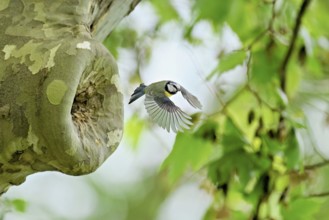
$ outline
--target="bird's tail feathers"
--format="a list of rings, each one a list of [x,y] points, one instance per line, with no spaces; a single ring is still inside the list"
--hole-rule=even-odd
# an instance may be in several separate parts
[[[138,85],[140,86],[136,88],[131,96],[131,97],[128,104],[132,103],[133,102],[145,94],[145,89],[147,86],[142,83],[143,84]]]

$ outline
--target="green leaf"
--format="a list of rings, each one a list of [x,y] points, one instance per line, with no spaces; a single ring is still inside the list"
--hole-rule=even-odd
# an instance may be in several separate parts
[[[151,1],[157,12],[157,13],[160,17],[161,22],[167,22],[171,20],[176,20],[179,18],[179,14],[178,13],[171,3],[170,0],[151,0]]]
[[[252,143],[252,141],[254,137],[256,131],[259,126],[259,124],[258,120],[254,120],[251,122],[249,122],[249,116],[251,111],[255,114],[255,118],[258,119],[258,108],[257,110],[258,103],[256,97],[248,91],[244,91],[235,98],[230,104],[227,108],[227,112],[230,117],[232,121],[234,121],[235,126],[239,128],[242,134],[243,132],[244,138],[248,141],[246,142]]]
[[[251,79],[251,80],[259,85],[264,85],[262,84],[270,83],[277,75],[277,71],[279,67],[280,63],[282,57],[278,55],[269,53],[264,50],[261,50],[254,53],[253,52],[252,58]]]
[[[201,139],[212,141],[210,142],[215,142],[217,141],[217,137],[218,123],[215,121],[208,119],[209,120],[204,120],[203,122],[195,133],[195,136],[198,137],[203,138]],[[196,117],[201,117],[201,115],[196,115]],[[198,120],[200,120],[199,118]],[[193,119],[193,116],[192,117]]]
[[[247,1],[240,0],[236,1],[230,1],[234,3],[231,8],[230,13],[227,19],[227,22],[234,32],[238,35],[240,39],[243,43],[245,45],[251,41],[260,33],[265,30],[268,24],[271,17],[271,4],[265,4],[261,1],[253,0]]]
[[[284,51],[283,47],[279,45],[273,45],[273,51],[266,51],[262,50],[255,52],[252,56],[252,60],[251,65],[252,63],[250,74],[251,74],[250,83],[251,87],[255,90],[260,98],[273,108],[278,108],[284,105],[281,95],[278,91],[280,87],[279,84],[279,75],[278,71],[281,63]]]
[[[21,212],[25,212],[27,207],[27,202],[21,199],[13,199],[15,200],[11,200],[11,204],[12,204],[16,211]]]
[[[227,119],[225,122],[224,132],[221,138],[222,141],[221,142],[224,147],[224,151],[227,152],[238,150],[243,148],[245,146],[244,145],[248,144],[246,139],[244,135],[231,118],[227,118]]]
[[[274,139],[268,136],[264,135],[263,137],[262,135],[262,141],[263,145],[262,148],[262,152],[266,155],[274,155],[282,152],[284,148],[280,141],[276,139]]]
[[[328,1],[327,1],[321,0],[323,1],[313,1],[306,14],[303,20],[303,26],[305,26],[310,32],[314,37],[326,36],[328,37],[329,24],[328,21],[328,13],[329,5]]]
[[[215,23],[221,24],[222,23],[226,20],[228,14],[229,14],[231,7],[233,1],[225,1],[205,0],[196,0],[195,3],[194,8],[198,13],[199,17],[197,18],[202,19],[207,19]]]
[[[287,81],[286,86],[286,91],[289,96],[290,97],[294,97],[294,96],[298,90],[302,79],[302,71],[301,67],[298,62],[297,63],[294,59],[288,66],[287,76],[286,81]]]
[[[301,198],[293,201],[286,207],[287,206],[281,206],[281,208],[284,219],[289,219],[308,220],[316,220],[315,215],[319,210],[321,206],[321,202],[317,199],[313,198]]]
[[[214,26],[216,28],[223,25],[224,23],[228,23],[228,24],[244,43],[246,46],[246,42],[254,38],[254,36],[258,34],[265,29],[268,24],[271,17],[271,4],[265,4],[256,0],[246,1],[241,0],[231,1],[202,0],[201,0],[196,0],[195,3],[194,8],[198,16],[198,20],[206,19],[210,21]]]
[[[162,170],[167,170],[170,181],[173,182],[177,181],[185,172],[189,168],[193,170],[193,171],[197,171],[201,168],[208,163],[211,158],[213,150],[213,147],[210,141],[206,141],[201,138],[196,137],[191,134],[187,133],[179,133],[176,138],[176,140],[173,149],[167,158],[166,158],[161,167]]]
[[[207,77],[207,81],[208,80],[214,76],[216,74],[220,74],[227,71],[232,69],[239,65],[243,64],[243,62],[246,58],[246,52],[244,51],[234,51],[236,52],[231,52],[233,53],[226,54],[222,57],[221,57],[218,65],[215,69],[215,70],[210,73]]]
[[[295,132],[291,132],[288,137],[287,140],[285,152],[285,156],[287,167],[290,169],[294,169],[298,168],[298,165],[301,165],[302,162],[301,157],[299,146]]]
[[[231,151],[224,154],[221,159],[214,162],[209,165],[208,174],[209,177],[215,185],[222,185],[228,182],[233,175],[237,176],[241,185],[241,189],[244,193],[246,189],[250,192],[254,187],[248,189],[247,185],[251,179],[269,169],[270,165],[270,161],[267,159],[258,157],[254,154],[247,153],[244,149],[238,149],[237,150]],[[231,146],[224,146],[225,148],[229,148]]]
[[[322,78],[324,75],[324,71],[321,64],[321,59],[318,58],[320,57],[317,57],[313,55],[314,56],[308,56],[306,60],[305,67],[307,68],[305,68],[308,72],[309,74],[315,78]]]
[[[114,57],[118,58],[118,49],[121,48],[134,48],[137,41],[137,31],[129,28],[122,28],[120,29],[116,29],[104,40],[103,44],[107,47]]]

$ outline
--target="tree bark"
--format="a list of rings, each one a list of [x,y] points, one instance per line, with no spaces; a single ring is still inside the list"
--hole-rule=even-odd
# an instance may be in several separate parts
[[[98,168],[116,149],[121,139],[123,130],[123,105],[116,62],[101,42],[125,15],[129,13],[140,0],[4,0],[0,0],[0,163],[0,194],[6,191],[10,185],[18,185],[25,181],[26,176],[36,172],[53,170],[72,175],[80,175],[92,172]]]

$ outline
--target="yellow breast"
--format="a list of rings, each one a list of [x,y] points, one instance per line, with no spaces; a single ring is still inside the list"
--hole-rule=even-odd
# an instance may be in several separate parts
[[[171,97],[173,95],[169,93],[170,92],[165,91],[165,95],[168,97]]]

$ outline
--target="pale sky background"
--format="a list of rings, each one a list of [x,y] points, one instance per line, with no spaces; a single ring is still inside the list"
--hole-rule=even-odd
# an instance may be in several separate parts
[[[38,220],[51,219],[48,212],[57,214],[65,219],[83,219],[93,211],[97,198],[86,181],[92,179],[100,183],[115,193],[115,186],[133,187],[135,183],[140,181],[151,172],[157,172],[162,162],[170,152],[175,139],[175,134],[169,133],[159,127],[155,126],[145,130],[142,135],[138,150],[132,150],[125,135],[119,147],[97,171],[87,176],[79,177],[68,176],[57,172],[47,172],[35,174],[28,177],[25,183],[19,186],[12,186],[4,196],[6,198],[21,198],[28,201],[29,206],[27,212],[23,214],[16,213],[7,215],[4,220]],[[193,35],[207,41],[206,45],[191,46],[183,40],[182,28],[176,22],[171,22],[163,27],[160,32],[161,38],[155,40],[144,38],[143,43],[151,44],[153,49],[151,61],[140,69],[142,80],[147,84],[165,79],[176,81],[198,97],[203,105],[203,113],[208,114],[213,112],[220,107],[218,100],[214,94],[215,87],[220,87],[225,93],[224,98],[237,87],[245,82],[245,67],[240,66],[224,74],[220,77],[207,83],[205,78],[217,64],[216,51],[221,50],[226,52],[238,49],[241,45],[236,35],[231,31],[229,27],[225,27],[222,35],[214,34],[208,22],[201,22],[194,28]],[[192,178],[185,183],[179,186],[162,205],[157,220],[200,220],[212,201],[212,197],[199,187],[199,181]],[[135,101],[132,105],[128,105],[129,96],[135,89],[126,83],[136,67],[136,57],[132,51],[122,48],[118,62],[120,74],[125,94],[125,121],[127,121],[135,111],[139,112],[141,117],[149,120],[142,100]],[[143,2],[119,25],[127,25],[139,30],[140,35],[151,30],[156,23],[157,19],[156,13],[147,2]],[[191,18],[190,10],[190,4],[188,0],[177,0],[173,2],[186,22]],[[172,98],[174,102],[188,113],[197,112],[179,95]],[[317,125],[323,120],[320,116],[314,116],[311,120]],[[328,135],[328,130],[321,130],[318,135]]]

